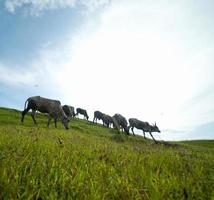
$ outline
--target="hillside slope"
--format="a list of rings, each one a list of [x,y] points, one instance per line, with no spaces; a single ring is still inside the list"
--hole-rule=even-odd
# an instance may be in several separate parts
[[[59,121],[57,130],[52,122],[50,129],[46,127],[47,117],[40,114],[36,116],[38,126],[34,126],[30,115],[27,115],[23,124],[20,123],[21,112],[10,109],[0,108],[0,199],[210,199],[214,198],[214,193],[212,189],[214,188],[214,150],[213,145],[201,145],[204,141],[200,141],[200,145],[184,144],[169,145],[157,144],[149,140],[145,140],[139,136],[127,136],[121,133],[119,134],[114,130],[106,128],[83,120],[72,119],[69,130],[65,130]]]

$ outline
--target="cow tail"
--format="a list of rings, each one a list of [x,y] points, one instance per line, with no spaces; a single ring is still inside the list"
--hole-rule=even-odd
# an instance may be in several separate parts
[[[25,102],[24,107],[24,111],[26,108],[27,102],[29,101],[29,97]]]

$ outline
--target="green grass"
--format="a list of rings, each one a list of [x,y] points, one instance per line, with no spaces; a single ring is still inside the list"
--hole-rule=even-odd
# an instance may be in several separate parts
[[[72,119],[69,130],[65,130],[62,125],[58,121],[58,128],[54,129],[54,123],[52,122],[50,128],[46,128],[47,122],[47,117],[40,114],[36,116],[38,126],[34,126],[30,115],[27,115],[23,125],[20,122],[21,115],[19,111],[4,108],[0,108],[0,199],[114,199],[214,199],[214,150],[213,141],[190,141],[178,143],[170,145],[166,144],[156,144],[152,141],[146,140],[139,136],[128,136],[113,130],[78,119]]]
[[[196,147],[201,147],[214,149],[214,140],[197,140],[193,141],[184,141],[179,143],[181,143],[192,146],[198,148]]]

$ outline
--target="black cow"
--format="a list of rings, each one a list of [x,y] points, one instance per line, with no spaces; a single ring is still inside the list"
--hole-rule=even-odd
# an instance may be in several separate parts
[[[62,106],[63,110],[67,116],[67,117],[71,118],[75,116],[74,107],[68,105],[64,105]]]
[[[159,132],[160,134],[160,131],[156,124],[156,122],[154,125],[150,125],[148,122],[144,122],[139,120],[135,118],[130,118],[129,121],[129,128],[131,128],[133,135],[134,133],[133,129],[136,128],[142,130],[144,134],[144,139],[145,137],[145,132],[149,132],[149,133],[154,141],[156,142],[156,141],[153,136],[152,133],[153,132]]]
[[[107,126],[108,127],[112,126],[110,125],[113,124],[114,124],[112,117],[108,115],[104,114],[103,115],[103,124]]]
[[[129,133],[129,129],[127,125],[128,125],[126,118],[124,117],[120,114],[115,114],[113,117],[113,122],[114,120],[115,119],[117,123],[114,123],[114,126],[118,127],[116,126],[120,125],[118,126],[121,127],[123,132],[123,129],[128,135]],[[118,124],[119,125],[115,125],[117,124]]]
[[[104,114],[103,113],[99,111],[95,111],[94,114],[93,123],[97,123],[97,120],[102,120],[103,122],[103,116]],[[103,124],[104,126],[104,121]]]
[[[80,114],[84,115],[84,116],[88,121],[89,117],[86,110],[85,110],[81,108],[77,108],[76,111],[75,117],[77,114],[77,117],[79,113]]]
[[[42,113],[47,113],[48,115],[48,128],[52,118],[54,118],[55,126],[56,128],[57,126],[57,120],[60,118],[65,128],[68,129],[68,126],[69,120],[63,110],[60,102],[61,101],[49,99],[38,96],[33,96],[35,97],[30,97],[26,100],[24,108],[24,110],[22,113],[22,117],[21,121],[23,124],[25,114],[31,109],[32,111],[31,115],[34,122],[36,125],[35,115],[36,111],[38,111]],[[26,108],[26,106],[27,102],[28,104]]]

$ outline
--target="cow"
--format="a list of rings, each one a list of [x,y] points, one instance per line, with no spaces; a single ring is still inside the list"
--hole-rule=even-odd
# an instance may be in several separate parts
[[[31,115],[35,125],[37,123],[35,119],[35,115],[36,111],[38,111],[42,113],[47,113],[48,115],[48,122],[47,126],[49,127],[51,119],[54,118],[55,127],[57,128],[57,120],[60,118],[62,122],[62,123],[66,129],[70,129],[68,127],[69,120],[63,110],[60,101],[56,100],[49,99],[38,96],[32,96],[34,97],[29,97],[25,102],[24,109],[22,113],[21,123],[22,122],[23,124],[24,118],[26,113],[31,109],[32,111]],[[27,104],[28,102],[28,106]]]
[[[75,116],[74,107],[68,105],[64,105],[62,106],[63,110],[69,119],[70,118],[71,118]]]
[[[75,110],[73,106],[70,106],[72,117],[75,117]]]
[[[127,125],[128,125],[127,120],[122,115],[117,113],[118,114],[116,114],[112,117],[114,122],[114,127],[117,127],[118,130],[118,126],[122,128],[122,132],[123,130],[127,133],[125,134],[129,134],[129,129]]]
[[[77,108],[76,111],[75,117],[77,114],[77,117],[79,113],[80,114],[84,115],[84,116],[88,121],[89,117],[86,110],[85,110],[81,108]]]
[[[108,127],[112,126],[110,125],[113,124],[114,124],[112,117],[108,115],[104,114],[103,115],[103,124],[104,124]]]
[[[102,120],[103,122],[103,116],[104,114],[103,113],[99,111],[95,111],[94,114],[93,123],[96,123],[97,125],[97,120]],[[104,126],[104,121],[103,124]]]
[[[133,129],[136,128],[142,130],[144,134],[144,138],[146,138],[145,136],[145,132],[149,132],[150,135],[155,142],[156,142],[156,141],[153,136],[152,133],[153,132],[159,132],[160,134],[160,131],[156,124],[156,122],[154,125],[150,125],[148,122],[144,122],[139,120],[135,118],[130,118],[129,121],[129,128],[131,128],[133,135],[134,133]]]

